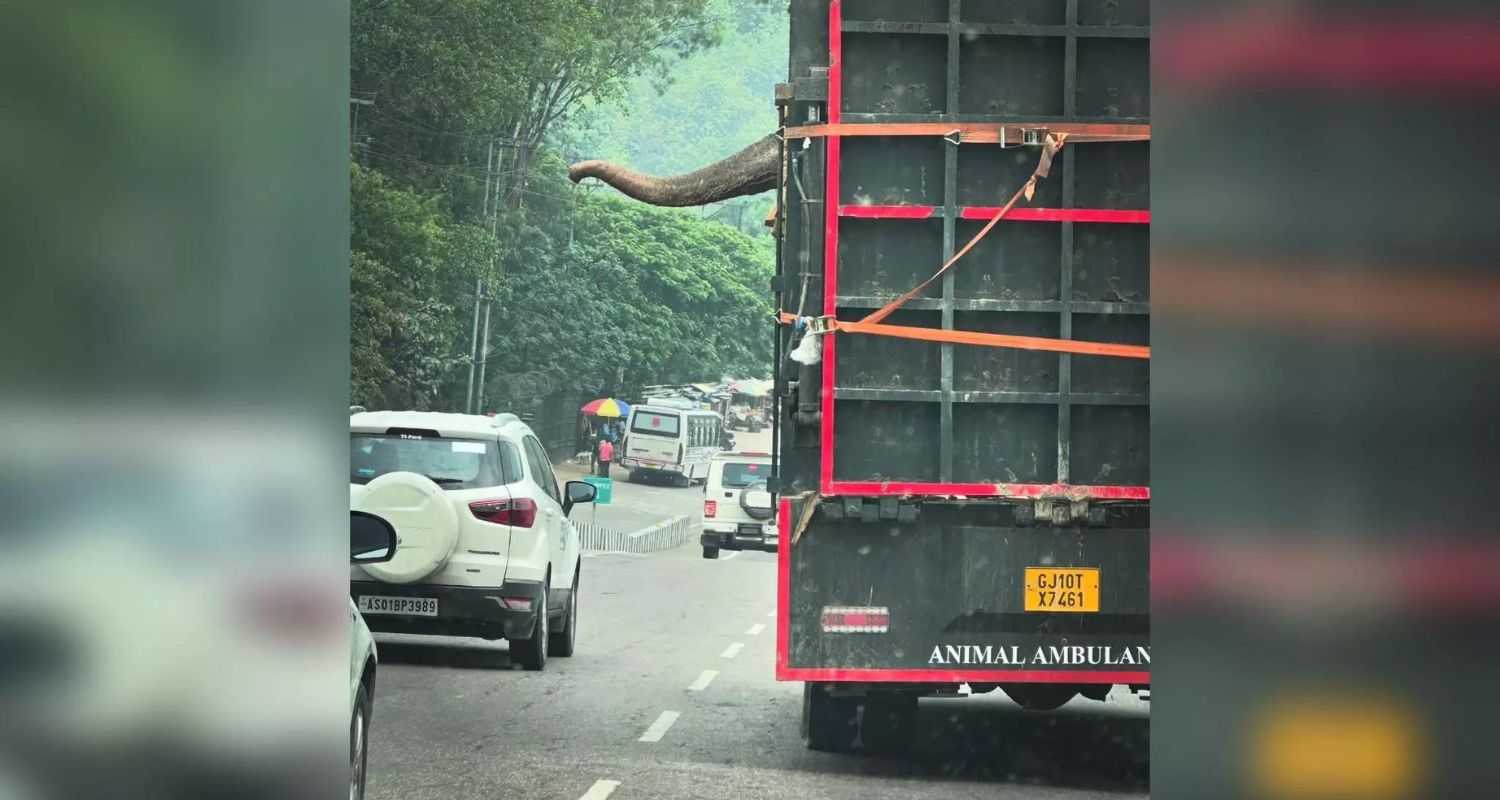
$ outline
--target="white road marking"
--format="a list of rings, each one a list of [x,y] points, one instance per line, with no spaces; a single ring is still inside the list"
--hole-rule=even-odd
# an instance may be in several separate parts
[[[760,623],[756,623],[749,628],[746,632],[746,636],[754,636],[759,634],[764,631],[765,625]]]
[[[770,610],[766,616],[769,618],[775,618],[777,613],[775,609]]]
[[[731,644],[725,649],[721,655],[722,658],[729,659],[733,658],[738,655],[745,645],[739,642],[736,642]]]
[[[662,713],[637,741],[650,743],[659,742],[680,716],[680,712],[668,710]]]
[[[741,551],[731,551],[721,556],[721,560],[729,560],[735,558],[739,556]]]
[[[688,687],[688,691],[704,691],[708,686],[719,673],[715,670],[704,670],[692,684]]]
[[[580,797],[580,800],[606,800],[620,784],[620,781],[602,779],[595,782],[585,794]]]

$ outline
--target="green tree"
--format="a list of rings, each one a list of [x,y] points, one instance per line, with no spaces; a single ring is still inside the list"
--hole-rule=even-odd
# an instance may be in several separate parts
[[[458,346],[462,336],[461,305],[471,296],[474,280],[487,275],[497,250],[490,233],[476,226],[452,222],[436,199],[398,188],[377,172],[354,165],[351,177],[351,376],[353,401],[422,409],[434,406],[444,382],[469,361],[467,349]]]
[[[514,407],[562,389],[603,391],[621,384],[712,379],[725,373],[764,374],[769,364],[767,281],[772,267],[772,246],[690,212],[661,211],[613,199],[566,182],[567,147],[553,146],[565,123],[581,110],[608,102],[629,103],[640,85],[655,91],[675,84],[686,58],[761,25],[722,0],[353,0],[352,89],[375,102],[359,108],[351,189],[354,228],[351,261],[351,372],[354,401],[373,407],[463,410],[467,391],[476,279],[485,279],[491,311],[485,407]],[[718,68],[734,70],[732,56]]]

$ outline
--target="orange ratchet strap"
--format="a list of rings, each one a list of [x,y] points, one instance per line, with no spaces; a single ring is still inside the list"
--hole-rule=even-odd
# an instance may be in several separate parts
[[[966,331],[937,329],[822,318],[813,318],[812,333],[831,332],[857,333],[940,343],[970,345],[1062,353],[1142,359],[1150,359],[1150,346],[1129,345]],[[782,324],[793,324],[798,320],[794,314],[783,312],[778,319]]]
[[[1116,344],[891,325],[882,323],[885,319],[943,275],[984,239],[1021,199],[1032,200],[1037,182],[1049,176],[1054,158],[1068,142],[1145,141],[1150,139],[1150,125],[1080,124],[1061,123],[1018,127],[994,124],[904,123],[896,124],[828,124],[784,129],[783,137],[941,135],[951,140],[956,133],[960,141],[1008,144],[1040,144],[1043,150],[1036,170],[985,226],[932,275],[909,291],[859,321],[847,321],[825,318],[814,320],[813,331],[859,333],[933,342],[1139,359],[1150,359],[1150,346]],[[782,313],[778,321],[793,325],[796,316]]]
[[[1021,124],[938,122],[934,123],[838,123],[788,127],[782,130],[782,138],[861,137],[884,136],[942,136],[956,143],[999,144],[1006,146],[1037,144],[1046,133],[1066,134],[1075,142],[1148,141],[1151,134],[1149,124],[1079,123],[1025,123]]]
[[[1033,197],[1035,186],[1040,179],[1048,176],[1053,159],[1067,140],[1068,134],[1048,134],[1046,138],[1037,168],[1024,184],[986,225],[983,229],[959,250],[932,275],[914,288],[867,316],[862,322],[875,324],[882,321],[944,274],[987,235],[1023,196],[1028,200]]]

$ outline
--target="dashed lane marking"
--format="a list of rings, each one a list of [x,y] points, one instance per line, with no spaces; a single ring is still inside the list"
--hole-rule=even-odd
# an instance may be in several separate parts
[[[745,644],[738,642],[730,644],[721,655],[722,658],[731,659],[737,656],[743,648]]]
[[[620,781],[600,779],[595,782],[585,794],[580,797],[580,800],[606,800],[620,785]]]
[[[754,636],[763,632],[765,628],[765,625],[760,623],[756,623],[749,628],[746,632],[746,636]]]
[[[740,555],[740,551],[732,551],[721,556],[721,560],[729,560],[737,557]]]
[[[704,670],[688,688],[688,691],[698,692],[707,688],[708,686],[719,673],[715,670]]]
[[[660,741],[680,716],[680,712],[671,710],[662,712],[659,716],[637,741],[652,743]]]

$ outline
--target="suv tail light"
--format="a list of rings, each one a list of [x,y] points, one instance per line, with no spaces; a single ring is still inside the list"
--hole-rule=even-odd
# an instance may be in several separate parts
[[[704,503],[704,507],[703,514],[705,518],[713,518],[716,516],[717,506],[717,502],[713,500],[706,500]]]
[[[469,506],[472,515],[480,520],[492,523],[527,528],[533,527],[537,511],[537,504],[529,498],[509,498],[497,500],[483,500],[471,502]]]

